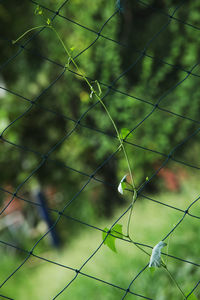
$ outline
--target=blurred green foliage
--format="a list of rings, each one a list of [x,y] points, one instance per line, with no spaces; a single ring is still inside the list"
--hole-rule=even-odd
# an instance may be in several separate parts
[[[6,141],[0,140],[1,186],[13,190],[20,186],[18,194],[35,201],[32,191],[40,186],[47,196],[49,207],[61,210],[71,199],[75,199],[66,210],[67,215],[95,224],[99,221],[98,216],[111,215],[115,207],[123,202],[117,190],[118,182],[127,172],[127,165],[121,151],[97,172],[96,177],[110,184],[116,184],[115,188],[92,181],[77,197],[78,193],[89,178],[87,174],[91,174],[118,146],[118,140],[112,137],[115,133],[111,124],[100,103],[90,110],[73,133],[51,153],[48,160],[27,180],[42,161],[44,155],[73,130],[75,123],[84,112],[88,110],[95,100],[90,98],[90,91],[81,77],[73,73],[74,69],[64,71],[63,67],[68,61],[66,54],[53,31],[47,28],[26,44],[34,32],[30,32],[15,45],[11,43],[30,28],[44,24],[54,16],[52,12],[39,7],[31,1],[12,1],[12,6],[8,1],[2,0],[0,6],[1,85],[10,90],[0,94],[0,129]],[[124,1],[123,11],[114,15],[105,26],[101,32],[104,36],[120,42],[119,44],[98,35],[87,28],[98,32],[116,9],[116,1],[96,0],[77,0],[68,2],[60,12],[66,19],[57,16],[52,23],[73,55],[82,72],[91,79],[93,85],[96,79],[100,83],[103,96],[107,91],[106,85],[110,85],[116,80],[113,88],[122,92],[111,90],[104,100],[122,135],[136,128],[126,140],[137,145],[167,154],[174,147],[197,128],[199,124],[168,113],[157,108],[145,122],[136,127],[151,111],[158,100],[162,99],[160,106],[164,109],[197,120],[199,116],[199,66],[192,71],[198,76],[189,75],[185,70],[190,71],[191,67],[199,61],[199,30],[170,18],[158,10],[172,14],[179,1],[164,2],[153,0],[147,2],[157,9],[152,9],[136,1]],[[99,263],[100,267],[96,274],[116,283],[125,286],[146,261],[143,255],[138,258],[130,252],[132,266],[127,258],[127,251],[132,251],[129,247],[121,248],[120,257],[114,257],[105,246]],[[142,210],[138,212],[135,233],[137,238],[155,245],[175,222],[177,216],[166,218],[165,207],[162,218],[159,211],[154,208],[144,213],[148,206],[142,204]],[[137,187],[148,177],[150,178],[163,159],[161,155],[126,144]],[[176,243],[171,243],[172,253],[185,258],[198,257],[199,250],[196,233],[199,227],[192,221],[178,231]],[[160,276],[162,271],[153,278],[148,273],[132,288],[163,299],[178,298],[175,287],[168,288],[171,283],[166,274]],[[72,291],[73,299],[79,299],[84,295],[94,299],[98,290],[103,299],[115,299],[120,293],[101,289],[91,282],[83,278],[81,284]],[[175,153],[174,157],[184,160],[188,163],[197,164],[199,153],[199,137],[195,136]],[[179,281],[189,292],[194,285],[193,275],[197,279],[197,273],[192,266],[177,264],[169,265]],[[175,17],[199,27],[199,2],[196,0],[191,3],[186,2],[177,10]],[[96,234],[94,238],[90,236],[86,239],[77,239],[78,256],[73,258],[77,263],[76,259],[83,255],[82,259],[88,258],[102,239],[99,233],[99,240],[95,240]],[[23,236],[23,241],[16,237],[19,246],[29,249],[47,229],[38,217],[38,225],[32,222],[30,226],[35,234]],[[71,241],[82,229],[63,216],[56,227],[60,235]],[[32,272],[35,260],[33,258],[24,277],[18,271],[15,281],[8,281],[5,290],[14,282],[17,288],[12,290],[20,299],[27,298],[26,289],[21,287]],[[10,266],[6,256],[2,260],[3,280],[15,269],[25,256],[9,257]],[[60,7],[63,1],[45,0],[39,3],[55,11]],[[39,214],[35,207],[28,204],[23,212],[30,224],[31,215]],[[35,248],[37,253],[44,252],[49,246],[48,236]],[[56,281],[56,291],[68,280],[63,273],[61,279]],[[152,38],[168,21],[169,24],[151,43],[147,44]],[[138,60],[140,53],[148,44],[147,55]],[[43,278],[49,280],[46,274],[51,274],[51,279],[55,284],[55,276],[45,270]],[[187,76],[189,77],[170,93],[167,92]],[[2,205],[7,194],[1,192],[0,199]],[[194,191],[190,185],[186,201]],[[10,241],[5,231],[1,238]],[[67,264],[70,256],[60,258]],[[155,223],[151,236],[148,230]],[[36,296],[41,294],[37,284]],[[196,242],[188,251],[188,244]],[[160,227],[160,222],[165,222],[167,226]],[[108,224],[103,218],[103,228]],[[79,245],[88,248],[84,252]],[[105,272],[110,262],[109,273]],[[46,291],[40,282],[43,294]],[[78,22],[82,27],[68,20]],[[27,282],[31,286],[34,279]],[[141,215],[145,221],[141,224]],[[175,205],[180,200],[174,199]],[[41,269],[36,267],[39,275]],[[161,60],[170,63],[165,65]],[[52,214],[54,221],[57,215]],[[25,45],[25,50],[19,45]]]
[[[199,59],[198,43],[200,38],[197,30],[172,19],[168,26],[148,45],[147,54],[155,58],[144,56],[134,64],[139,56],[138,50],[142,50],[152,38],[169,20],[167,16],[159,12],[159,9],[171,14],[179,2],[170,0],[166,3],[154,0],[149,3],[158,9],[152,9],[143,5],[136,1],[124,1],[124,10],[111,18],[103,29],[102,34],[127,46],[125,47],[101,37],[90,47],[97,37],[95,33],[65,19],[57,16],[52,23],[61,36],[67,47],[72,49],[74,57],[82,52],[76,60],[81,70],[89,77],[109,85],[128,68],[133,65],[113,86],[123,93],[111,91],[104,101],[121,132],[122,127],[131,130],[151,112],[153,106],[133,98],[140,98],[154,103],[164,96],[159,106],[198,121],[199,85],[199,78],[191,75],[171,93],[167,94],[169,90],[188,74],[181,69],[189,70]],[[54,15],[44,8],[37,10],[37,5],[31,2],[24,2],[19,6],[17,1],[13,1],[11,6],[5,1],[0,2],[1,66],[12,56],[21,51],[21,53],[7,63],[2,69],[2,79],[6,88],[36,103],[32,105],[28,101],[8,92],[1,98],[0,121],[1,131],[27,110],[28,112],[4,131],[3,138],[38,153],[23,150],[5,142],[1,142],[1,151],[0,160],[2,171],[0,177],[2,185],[11,185],[15,188],[24,181],[42,160],[41,155],[47,153],[55,144],[72,130],[75,124],[70,118],[77,120],[95,101],[89,97],[90,92],[82,78],[68,71],[61,76],[63,68],[42,58],[46,57],[64,66],[68,60],[64,50],[52,30],[46,28],[26,45],[26,50],[19,48],[33,35],[32,31],[15,45],[10,42],[32,27],[44,24]],[[78,126],[73,134],[50,154],[50,158],[71,167],[89,174],[93,172],[116,148],[118,144],[117,140],[109,136]],[[171,149],[197,128],[198,124],[156,109],[154,113],[129,136],[127,141],[168,154]],[[88,178],[68,169],[63,169],[60,164],[48,161],[20,189],[25,192],[34,188],[38,183],[43,187],[52,186],[64,194],[62,204],[71,199]],[[88,0],[66,3],[60,14],[98,32],[116,9],[116,1]],[[137,185],[144,181],[146,177],[151,175],[163,157],[151,152],[126,145]],[[114,206],[121,201],[117,191],[105,185],[88,190],[89,208],[92,203],[97,211],[110,214]],[[121,152],[97,173],[101,179],[115,185],[127,171],[126,162]],[[102,107],[98,104],[88,112],[81,123],[88,127],[101,130],[109,134],[116,134]],[[191,3],[187,2],[177,10],[175,16],[179,19],[198,26],[198,0]],[[186,155],[195,145],[199,138],[195,137],[173,156],[194,162],[194,157]],[[55,11],[60,7],[62,1],[45,0],[39,3]],[[177,67],[177,69],[162,63],[161,59]],[[101,85],[103,96],[107,90],[105,86]],[[193,71],[199,75],[198,65]],[[134,96],[130,98],[123,92]],[[47,110],[54,110],[55,114]],[[52,84],[60,76],[56,83]]]

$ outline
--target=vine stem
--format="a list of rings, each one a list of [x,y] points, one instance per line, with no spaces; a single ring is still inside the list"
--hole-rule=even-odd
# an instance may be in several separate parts
[[[118,148],[118,149],[122,148],[127,164],[129,172],[131,179],[131,184],[133,188],[133,195],[130,212],[129,214],[127,228],[127,236],[132,243],[140,250],[149,256],[151,255],[133,241],[130,236],[130,224],[133,211],[133,206],[137,198],[137,191],[132,172],[128,155],[124,146],[123,141],[120,136],[119,131],[107,107],[88,80],[81,70],[79,68],[75,61],[71,55],[57,31],[56,31],[54,27],[51,26],[52,30],[56,33],[57,36],[64,48],[69,58],[70,59],[77,70],[79,72],[90,88],[91,92],[93,92],[96,97],[99,101],[103,107],[113,126],[115,130],[120,144]],[[164,267],[179,290],[185,299],[186,299],[186,297],[180,286],[171,273],[168,269],[166,265],[164,265]]]
[[[133,206],[137,198],[137,193],[136,186],[134,181],[132,172],[129,159],[125,147],[123,143],[123,141],[120,136],[119,131],[107,107],[91,84],[90,83],[87,78],[79,68],[77,64],[71,55],[70,51],[68,49],[64,43],[60,36],[53,26],[47,26],[49,27],[53,30],[61,43],[65,51],[69,58],[72,62],[76,69],[81,75],[90,88],[91,92],[93,92],[95,96],[101,104],[104,109],[114,128],[117,135],[118,140],[122,149],[127,163],[128,169],[130,176],[131,180],[131,184],[133,188],[134,191],[132,200],[131,207],[128,220],[127,229],[127,235],[130,239],[130,233],[129,235],[130,229],[130,223],[133,210]]]
[[[32,31],[42,28],[48,27],[50,26],[43,25],[39,25],[41,26],[37,26],[30,29],[26,31],[15,40],[12,41],[13,44],[17,43],[20,39],[21,39],[27,34]]]
[[[118,140],[120,144],[117,149],[122,149],[127,163],[128,169],[130,175],[132,188],[133,188],[133,194],[130,211],[128,219],[127,228],[127,234],[126,236],[136,247],[149,256],[151,255],[133,241],[130,236],[130,224],[133,211],[133,206],[137,198],[137,191],[132,172],[129,159],[127,152],[123,143],[123,140],[120,135],[117,127],[107,107],[92,85],[87,78],[79,68],[65,44],[55,28],[51,25],[50,24],[46,25],[42,25],[34,27],[30,29],[25,32],[14,41],[11,43],[15,44],[27,34],[32,31],[43,28],[48,28],[52,30],[53,30],[64,49],[68,57],[68,62],[65,66],[65,68],[69,65],[70,61],[70,59],[77,71],[78,71],[89,87],[91,92],[92,92],[101,104],[104,109],[114,128],[117,135]],[[168,269],[166,265],[163,263],[162,265],[167,272],[174,283],[181,293],[184,299],[187,299],[183,291],[176,280]],[[99,85],[97,81],[96,81],[98,86],[99,88]]]
[[[92,92],[101,104],[104,109],[114,128],[119,142],[120,143],[120,147],[118,148],[122,148],[127,163],[128,169],[128,171],[130,175],[132,188],[133,188],[133,195],[131,205],[131,207],[128,219],[127,228],[127,236],[131,241],[130,234],[130,226],[131,218],[133,211],[133,206],[137,198],[137,192],[131,168],[130,163],[127,152],[124,145],[123,140],[120,136],[119,131],[107,107],[100,97],[97,92],[87,78],[79,68],[79,67],[73,58],[70,52],[55,28],[51,25],[50,24],[46,25],[42,25],[34,27],[30,29],[25,32],[14,41],[13,40],[13,44],[15,44],[27,34],[32,31],[42,28],[48,28],[52,30],[56,35],[66,53],[68,57],[68,62],[65,66],[69,65],[70,61],[70,59],[77,71],[78,71],[89,87],[91,92]]]
[[[150,257],[151,255],[140,246],[138,245],[127,235],[127,236],[131,242],[132,243],[140,250],[144,253]]]
[[[174,283],[181,293],[183,297],[184,300],[186,300],[187,299],[183,291],[178,283],[174,277],[168,269],[166,265],[163,266],[167,272]]]

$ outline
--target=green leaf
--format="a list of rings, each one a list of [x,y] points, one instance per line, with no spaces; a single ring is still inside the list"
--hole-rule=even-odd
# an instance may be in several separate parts
[[[115,240],[116,238],[112,236],[108,235],[107,238],[106,237],[107,233],[109,230],[108,228],[105,228],[103,233],[102,234],[102,239],[103,237],[104,242],[104,244],[108,246],[112,251],[117,252],[116,249],[115,244]],[[105,240],[104,240],[105,238],[107,239]]]
[[[156,267],[149,267],[149,268],[151,275],[154,275],[156,269],[154,268]]]
[[[129,134],[130,130],[126,128],[122,128],[120,134],[121,139],[125,139],[128,134]]]
[[[123,192],[125,190],[127,186],[126,182],[122,182],[121,184]]]
[[[117,253],[116,246],[115,247],[115,242],[117,237],[123,237],[122,229],[122,225],[118,224],[116,224],[112,229],[109,235],[108,236],[107,235],[107,232],[109,232],[109,229],[106,227],[103,232],[102,235],[102,239],[104,240],[104,244],[108,246],[110,249],[116,253]],[[116,235],[114,236],[110,235],[111,234]],[[106,235],[107,237],[106,239]]]
[[[122,229],[122,225],[121,224],[117,224],[112,228],[111,233],[112,233],[117,237],[122,238],[123,236]]]

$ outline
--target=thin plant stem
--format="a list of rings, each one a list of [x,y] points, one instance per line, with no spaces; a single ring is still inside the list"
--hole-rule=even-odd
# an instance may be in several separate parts
[[[129,236],[127,236],[131,242],[132,243],[140,250],[149,256],[152,256],[140,246],[135,243]]]
[[[124,145],[119,133],[119,131],[107,107],[91,84],[90,83],[87,78],[79,68],[77,64],[71,55],[69,50],[67,48],[57,31],[56,31],[54,27],[50,26],[49,26],[55,33],[56,34],[64,49],[69,58],[72,62],[78,72],[79,73],[80,73],[82,77],[86,82],[90,88],[91,92],[94,93],[95,97],[96,97],[103,107],[113,126],[117,135],[118,140],[123,151],[127,164],[129,172],[131,179],[131,184],[133,188],[134,191],[132,200],[131,207],[128,220],[127,229],[127,236],[130,237],[129,234],[130,223],[133,210],[133,206],[137,198],[137,193],[136,186],[134,181],[132,172],[129,159]]]
[[[26,31],[15,40],[12,41],[13,44],[17,43],[17,42],[30,32],[38,29],[43,28],[49,27],[51,26],[43,25],[39,25],[41,26],[37,26],[30,29]]]
[[[122,148],[127,164],[131,180],[131,184],[134,192],[133,193],[132,201],[128,219],[127,228],[127,236],[131,241],[130,234],[130,223],[133,211],[133,206],[137,198],[137,191],[132,172],[128,155],[124,145],[123,140],[120,136],[119,131],[107,107],[100,97],[97,92],[84,74],[79,68],[73,57],[55,28],[51,25],[49,24],[47,25],[42,25],[34,27],[28,30],[21,35],[14,42],[13,40],[13,44],[15,44],[27,34],[32,31],[42,28],[48,28],[52,30],[56,35],[66,53],[68,57],[68,62],[65,66],[69,65],[70,61],[71,61],[75,68],[85,81],[89,87],[92,93],[93,93],[104,109],[114,128],[119,142],[120,144],[119,148]],[[99,85],[97,81],[97,85],[99,88]]]
[[[183,299],[187,300],[185,299],[187,299],[183,291],[178,283],[174,277],[168,269],[166,265],[163,266],[168,273],[170,277],[174,283],[181,293],[183,297]]]
[[[133,211],[133,206],[137,198],[137,192],[135,188],[134,191],[131,205],[130,212],[128,218],[127,231],[127,235],[130,239],[130,224]]]
[[[100,97],[97,92],[84,74],[79,68],[65,44],[55,28],[51,25],[49,24],[47,25],[42,25],[34,27],[28,30],[18,37],[13,43],[14,44],[18,42],[21,39],[27,34],[32,31],[42,28],[47,28],[51,29],[55,33],[66,53],[68,57],[68,64],[65,65],[65,68],[69,65],[70,61],[71,61],[75,68],[85,81],[89,87],[91,92],[92,92],[101,104],[104,109],[114,128],[117,135],[118,140],[120,144],[118,147],[118,149],[122,148],[127,164],[131,180],[131,185],[133,189],[133,195],[132,200],[127,226],[127,235],[124,237],[127,237],[131,243],[132,243],[140,250],[149,256],[151,255],[141,247],[135,243],[131,237],[130,236],[130,224],[133,211],[133,206],[137,198],[137,191],[132,172],[129,159],[127,152],[123,143],[123,140],[120,135],[117,127],[107,107]],[[184,299],[187,299],[184,293],[176,280],[163,262],[162,265],[167,272],[174,283],[181,293]],[[97,84],[99,91],[100,93],[101,91],[100,90],[98,81],[95,81]]]

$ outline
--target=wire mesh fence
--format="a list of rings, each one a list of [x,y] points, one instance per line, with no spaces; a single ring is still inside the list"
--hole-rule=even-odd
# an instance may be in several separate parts
[[[108,275],[104,278],[88,273],[84,269],[101,252],[106,240],[113,235],[113,228],[120,222],[125,222],[131,215],[131,220],[137,217],[137,202],[142,201],[163,208],[167,214],[178,211],[179,215],[162,236],[157,236],[157,242],[168,240],[188,218],[195,223],[199,222],[198,207],[199,197],[191,195],[186,204],[180,205],[160,201],[145,192],[152,182],[156,185],[159,176],[169,163],[196,171],[200,168],[195,161],[184,159],[179,153],[194,140],[198,138],[200,121],[190,114],[168,107],[169,97],[173,98],[173,93],[181,88],[189,81],[198,81],[200,76],[198,72],[199,60],[186,66],[175,64],[152,53],[152,44],[163,36],[173,22],[184,31],[188,28],[198,33],[200,27],[176,16],[181,11],[187,10],[185,1],[175,2],[167,12],[155,3],[151,4],[138,0],[134,2],[135,9],[143,7],[147,10],[147,14],[155,14],[160,19],[155,18],[158,23],[143,44],[141,49],[128,42],[124,43],[106,34],[107,27],[112,34],[112,30],[125,14],[129,1],[110,1],[109,6],[110,15],[101,15],[102,4],[96,8],[101,21],[94,29],[82,21],[84,17],[84,9],[94,5],[90,0],[82,6],[83,18],[80,11],[76,11],[76,2],[67,0],[55,5],[49,1],[37,2],[27,0],[29,9],[36,12],[34,18],[42,17],[35,26],[22,25],[17,37],[1,35],[1,44],[11,51],[1,63],[1,71],[5,79],[5,84],[1,84],[1,90],[8,98],[12,96],[16,104],[10,103],[19,107],[11,116],[8,124],[3,124],[0,138],[3,151],[17,151],[16,162],[11,168],[16,170],[14,174],[23,172],[13,190],[4,186],[0,186],[0,191],[10,199],[1,206],[1,217],[5,218],[6,213],[15,202],[24,203],[32,209],[38,207],[44,209],[44,205],[37,194],[37,201],[27,193],[29,182],[35,183],[35,178],[39,173],[39,178],[46,176],[46,184],[51,173],[56,177],[56,166],[75,189],[64,199],[56,205],[47,205],[44,212],[53,214],[53,221],[48,223],[49,227],[28,249],[1,237],[0,243],[3,249],[14,249],[23,255],[23,260],[7,274],[1,274],[1,287],[4,292],[0,296],[6,299],[13,299],[12,284],[6,289],[9,282],[21,272],[29,260],[36,259],[70,271],[72,276],[50,299],[62,297],[69,299],[68,290],[81,276],[120,292],[114,299],[168,299],[158,296],[154,297],[144,289],[135,289],[136,284],[148,273],[150,256],[154,245],[143,242],[142,233],[139,242],[128,235],[116,233],[115,237],[130,248],[136,247],[144,257],[144,263],[130,273],[127,281],[122,284],[110,281]],[[106,188],[115,195],[119,183],[114,180],[101,176],[101,171],[114,165],[121,154],[118,137],[101,103],[105,102],[112,115],[112,109],[116,106],[115,97],[123,98],[123,106],[116,109],[119,115],[123,113],[123,107],[127,101],[134,101],[133,107],[138,103],[146,108],[141,114],[128,120],[129,132],[120,139],[132,156],[133,166],[138,152],[142,153],[142,157],[148,154],[158,157],[156,166],[151,165],[151,173],[138,189],[135,201],[126,205],[107,230],[82,218],[77,214],[77,210],[82,209],[80,195],[90,187],[95,190],[95,183]],[[105,236],[98,245],[94,244],[90,253],[78,267],[38,253],[37,249],[44,239],[54,232],[63,219],[90,229],[96,233]],[[166,67],[171,77],[174,72],[179,72],[180,76],[174,76],[172,85],[167,84],[161,87],[162,93],[150,101],[146,95],[151,95],[151,84],[144,97],[134,94],[131,89],[125,90],[118,83],[122,81],[126,82],[126,76],[140,65],[145,58],[156,63],[160,69]],[[118,74],[114,67],[109,81],[94,77],[99,72],[88,67],[88,58],[83,59],[87,53],[95,48],[100,49],[101,64],[105,56],[101,43],[106,51],[110,47],[118,48],[125,52],[129,50],[134,53]],[[143,129],[144,135],[153,117],[162,113],[166,114],[172,124],[174,141],[166,150],[155,148],[153,142],[147,145],[134,142],[134,135],[139,128]],[[184,281],[188,282],[188,278],[183,278],[183,287],[177,284],[178,288],[176,299],[191,299],[198,296],[198,277],[200,264],[195,260],[189,259],[174,252],[162,251],[163,256],[168,260],[193,267],[190,276],[190,286],[184,291]],[[98,148],[98,141],[103,135],[110,144],[104,155],[90,166],[88,162],[92,156],[90,148],[85,149],[90,153],[80,168],[77,164],[74,145],[81,134],[83,137],[81,141],[83,148],[93,136]],[[19,129],[26,133],[22,120],[37,120],[38,114],[50,117],[39,127],[44,128],[49,126],[60,133],[46,144],[44,135],[38,143],[43,146],[35,148],[34,139],[40,132],[33,133],[35,127],[29,123],[27,145],[15,136]],[[17,65],[14,76],[21,77],[23,86],[23,76],[33,83],[29,89],[25,86],[17,89],[13,88],[12,80],[7,82],[6,77],[11,65]],[[43,62],[52,67],[48,80],[39,76],[40,88],[35,85],[35,71]],[[69,105],[68,100],[72,96],[70,89],[82,99],[83,105],[79,110],[76,100]],[[185,238],[182,246],[189,254],[191,247],[198,247],[199,242],[197,236],[190,246]],[[26,156],[33,162],[26,173],[21,171],[20,162],[25,160]],[[26,72],[20,57],[28,56],[30,75]],[[80,30],[85,38],[80,47],[75,32]],[[60,61],[53,60],[55,48],[61,48],[59,55]],[[59,39],[55,30],[58,26],[64,36],[63,40]],[[175,126],[171,118],[182,121],[181,129]],[[70,57],[64,53],[65,43],[70,47]],[[92,87],[90,97],[85,92],[87,83]],[[96,92],[93,88],[97,84],[100,99],[93,97]],[[66,96],[63,82],[71,85]],[[182,129],[187,121],[190,127],[189,133]],[[127,195],[134,194],[134,188],[126,188]],[[61,157],[73,156],[62,161],[56,153],[64,153]],[[76,175],[81,178],[81,184],[75,184]],[[126,273],[119,264],[116,272]],[[40,42],[46,43],[44,52],[40,48]],[[73,5],[76,12],[74,19],[72,11],[68,12]],[[4,165],[1,174],[8,176]],[[69,113],[68,105],[72,106],[73,115]],[[149,227],[153,220],[149,211]],[[81,82],[79,88],[72,82]],[[75,55],[73,47],[77,46],[78,51]],[[58,129],[57,122],[62,125],[62,130]],[[45,173],[40,173],[43,168],[47,168]],[[192,100],[187,98],[188,107]],[[143,223],[142,216],[138,216],[139,220]],[[18,38],[22,33],[27,33],[19,39]],[[131,230],[135,236],[133,224]],[[73,33],[68,38],[69,30]],[[176,282],[176,275],[171,279]],[[198,117],[198,101],[196,111]],[[77,63],[80,69],[75,69]],[[128,251],[126,260],[129,261]],[[9,164],[9,157],[5,163]],[[133,215],[129,214],[133,209]],[[55,134],[51,131],[50,136]],[[0,4],[4,5],[4,0]],[[155,124],[159,127],[160,123]]]

